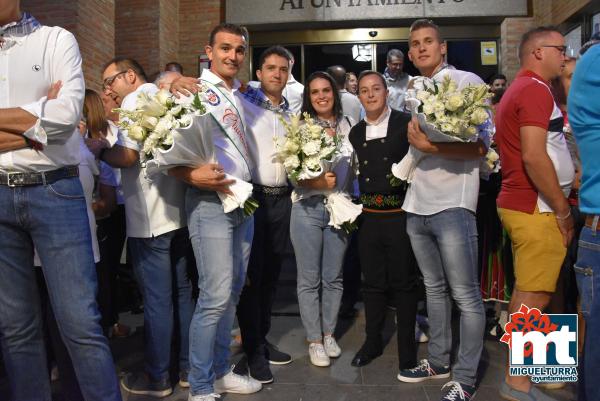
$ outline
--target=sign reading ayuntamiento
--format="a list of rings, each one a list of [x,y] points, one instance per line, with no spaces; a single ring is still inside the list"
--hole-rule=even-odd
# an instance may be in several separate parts
[[[226,18],[228,22],[247,25],[273,24],[291,22],[306,22],[387,19],[462,17],[507,16],[527,16],[527,0],[376,0],[226,0]]]

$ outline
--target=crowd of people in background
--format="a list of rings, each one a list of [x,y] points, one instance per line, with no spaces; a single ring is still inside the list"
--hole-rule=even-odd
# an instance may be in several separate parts
[[[0,70],[11,84],[0,88],[0,332],[3,359],[14,401],[51,400],[50,379],[55,363],[66,400],[121,400],[121,392],[165,398],[173,392],[173,370],[181,387],[189,388],[189,401],[215,401],[223,393],[252,394],[275,380],[269,365],[292,363],[292,356],[269,342],[271,314],[283,261],[293,256],[297,270],[297,297],[311,364],[325,368],[343,353],[335,335],[339,317],[355,317],[355,304],[362,298],[365,314],[365,340],[350,362],[355,368],[367,365],[383,353],[383,329],[388,307],[396,311],[398,371],[390,373],[406,384],[439,379],[443,385],[442,401],[469,401],[475,397],[485,334],[501,336],[506,317],[524,305],[553,313],[579,313],[581,331],[579,400],[600,400],[593,379],[600,357],[590,340],[600,331],[598,294],[600,189],[600,105],[597,94],[600,87],[600,38],[595,37],[576,54],[568,54],[564,36],[554,27],[539,27],[524,34],[519,47],[520,70],[512,82],[500,73],[487,78],[491,101],[488,125],[475,142],[432,143],[405,106],[408,89],[422,90],[428,80],[452,79],[459,88],[484,83],[477,75],[446,63],[446,42],[434,21],[420,19],[411,24],[407,55],[395,48],[388,51],[385,70],[352,72],[337,64],[310,74],[302,85],[292,76],[293,56],[284,46],[272,46],[259,55],[255,81],[242,83],[236,78],[248,50],[247,31],[226,22],[213,28],[205,50],[211,65],[198,77],[186,76],[180,63],[171,62],[151,81],[137,61],[126,56],[107,60],[102,70],[102,92],[86,89],[76,39],[66,29],[44,26],[20,8],[20,0],[6,0],[0,10],[0,54],[8,55]],[[200,83],[214,95],[205,107],[215,118],[198,132],[214,141],[214,163],[177,167],[150,179],[140,159],[141,145],[120,128],[117,109],[133,110],[140,95],[153,95],[163,88],[178,97],[197,93]],[[303,113],[340,141],[336,167],[313,179],[290,181],[281,163],[274,161],[275,138],[287,134],[282,120]],[[125,307],[144,313],[144,369],[117,378],[107,338],[130,336],[133,330],[118,320]],[[363,206],[356,233],[331,226],[326,196],[335,189]],[[226,214],[218,195],[235,183],[230,176],[251,183],[259,208],[249,217],[240,208]],[[511,376],[508,372],[498,387],[501,397],[511,400],[554,400],[525,376]],[[390,168],[407,154],[409,145],[423,153],[410,185],[392,185]],[[492,145],[500,152],[501,172],[481,180],[478,167]],[[244,356],[232,369],[230,365],[231,334],[237,316]],[[459,339],[452,339],[452,310],[459,310]],[[404,72],[407,57],[421,74],[415,78]],[[428,341],[427,358],[417,360],[418,343]],[[31,61],[40,68],[24,68]]]

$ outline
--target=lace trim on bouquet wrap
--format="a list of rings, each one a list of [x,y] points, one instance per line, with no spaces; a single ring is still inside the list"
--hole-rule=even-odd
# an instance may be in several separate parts
[[[442,83],[429,78],[420,77],[415,80],[415,89],[407,90],[406,106],[413,116],[417,117],[420,129],[425,133],[431,142],[473,142],[482,138],[489,148],[494,127],[492,122],[490,108],[488,100],[491,96],[485,84],[467,86],[459,90],[456,84],[449,76],[444,76]],[[424,153],[418,150],[411,145],[407,154],[400,162],[392,165],[392,173],[395,178],[408,183],[412,182],[417,164],[424,157]]]

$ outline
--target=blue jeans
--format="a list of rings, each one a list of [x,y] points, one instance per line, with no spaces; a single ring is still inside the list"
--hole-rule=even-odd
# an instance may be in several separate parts
[[[71,357],[83,395],[89,401],[121,400],[113,361],[107,341],[99,324],[100,318],[96,302],[97,280],[85,199],[80,181],[77,177],[60,180],[52,184],[12,188],[0,185],[0,332],[5,365],[10,381],[13,401],[50,401],[51,395],[41,324],[40,302],[33,264],[33,246],[38,250],[50,299],[62,337]]]
[[[452,208],[433,215],[423,216],[408,213],[407,229],[415,256],[424,279],[430,328],[430,339],[428,347],[430,362],[438,366],[446,366],[450,364],[452,340],[451,322],[452,298],[460,311],[460,341],[457,360],[453,368],[453,380],[471,386],[475,385],[477,368],[479,363],[483,346],[485,315],[478,280],[477,248],[478,244],[475,214],[465,208]]]
[[[600,288],[600,226],[593,229],[587,226],[582,229],[578,243],[579,247],[577,261],[574,267],[580,296],[581,308],[586,324],[586,330],[583,357],[583,363],[579,363],[583,370],[585,401],[600,401],[600,395],[596,386],[595,378],[600,369],[600,351],[594,340],[600,336],[600,296],[598,292]]]
[[[151,238],[128,238],[128,244],[132,259],[132,263],[144,300],[145,366],[145,370],[153,380],[157,381],[169,378],[169,369],[171,358],[171,344],[174,328],[177,327],[179,350],[179,370],[186,373],[189,369],[189,328],[194,309],[194,303],[192,297],[192,286],[188,271],[188,262],[192,255],[186,227]]]
[[[324,203],[324,197],[318,195],[293,203],[292,208],[290,226],[290,236],[296,257],[297,271],[297,288],[299,307],[302,321],[307,333],[308,342],[321,341],[324,334],[333,334],[337,323],[337,319],[343,291],[342,267],[345,253],[348,243],[348,236],[343,230],[334,228],[328,224],[330,218]],[[322,290],[322,306],[319,305],[319,290]],[[320,310],[322,310],[322,326],[321,323]]]
[[[199,296],[190,329],[190,373],[188,377],[192,395],[203,395],[212,393],[214,380],[223,376],[229,372],[229,346],[236,308],[240,294],[244,285],[253,236],[253,218],[244,216],[242,208],[228,213],[224,213],[222,204],[215,192],[202,191],[189,186],[186,196],[186,208],[188,219],[188,227],[197,265],[199,280]]]

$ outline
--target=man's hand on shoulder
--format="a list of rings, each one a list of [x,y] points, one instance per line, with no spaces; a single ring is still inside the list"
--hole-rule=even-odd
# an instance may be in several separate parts
[[[194,77],[180,76],[172,82],[170,90],[173,95],[178,98],[182,95],[185,96],[190,96],[198,92],[199,88],[198,87],[199,79]]]

